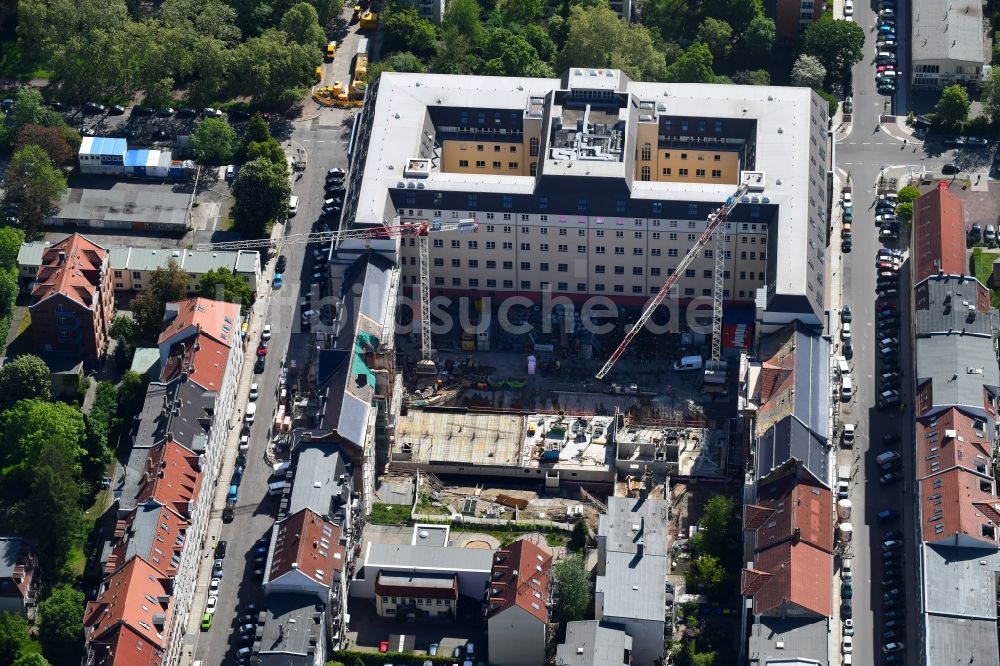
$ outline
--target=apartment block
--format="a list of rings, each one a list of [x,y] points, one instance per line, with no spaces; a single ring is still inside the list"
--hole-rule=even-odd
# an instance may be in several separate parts
[[[576,304],[596,295],[639,306],[654,296],[707,226],[706,218],[744,183],[749,185],[725,224],[724,300],[758,308],[763,327],[778,327],[794,320],[819,328],[824,317],[829,157],[827,106],[814,92],[799,88],[638,83],[616,70],[569,69],[559,80],[390,73],[370,90],[351,149],[354,166],[345,201],[345,220],[352,226],[472,219],[478,222],[477,234],[435,234],[430,247],[431,293],[452,296],[524,296],[537,303],[544,295],[563,296]],[[683,301],[712,296],[715,244],[690,263],[672,295]],[[404,238],[397,249],[403,287],[413,291],[418,283],[417,239]],[[394,240],[368,242],[373,249],[396,253]]]
[[[32,302],[29,306],[32,324],[32,338],[38,353],[62,352],[75,358],[93,360],[99,358],[106,349],[110,323],[114,313],[114,296],[111,286],[111,269],[108,251],[80,234],[74,234],[46,248],[41,254],[31,291]]]
[[[520,539],[509,546],[499,549],[494,555],[494,564],[484,601],[489,647],[490,661],[497,666],[519,666],[527,664],[540,664],[545,662],[546,636],[552,592],[552,555],[540,546],[525,539]]]
[[[1000,649],[998,642],[996,590],[1000,584],[1000,504],[993,467],[997,449],[997,411],[1000,376],[994,339],[998,314],[990,305],[989,290],[970,273],[965,248],[965,216],[963,202],[942,183],[941,187],[919,197],[914,203],[911,270],[913,289],[915,448],[918,566],[921,589],[919,636],[914,645],[922,665],[997,659]]]
[[[802,33],[808,25],[822,16],[827,6],[825,0],[775,0],[774,7],[774,16],[777,39],[787,42],[796,42]]]

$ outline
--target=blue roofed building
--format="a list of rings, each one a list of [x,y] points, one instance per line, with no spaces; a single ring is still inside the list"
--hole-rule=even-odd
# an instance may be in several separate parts
[[[78,159],[81,173],[92,174],[121,175],[125,173],[125,158],[128,151],[126,138],[94,137],[83,137],[78,154]]]

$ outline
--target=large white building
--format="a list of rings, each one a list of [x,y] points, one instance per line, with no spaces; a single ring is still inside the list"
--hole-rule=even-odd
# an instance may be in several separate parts
[[[974,83],[979,81],[983,73],[983,66],[990,61],[985,32],[982,0],[967,0],[961,3],[950,0],[915,0],[911,5],[912,28],[910,41],[912,52],[912,83],[915,88],[941,88],[957,83]]]
[[[795,320],[820,328],[826,306],[824,283],[829,193],[828,105],[812,91],[802,88],[633,82],[618,70],[573,69],[554,79],[387,73],[369,93],[350,147],[353,164],[345,205],[345,224],[364,226],[433,219],[446,221],[475,218],[479,233],[435,235],[430,249],[432,294],[540,298],[546,293],[579,303],[597,295],[637,306],[653,296],[706,227],[706,218],[746,181],[752,186],[726,222],[725,300],[757,308],[765,329]],[[674,288],[680,301],[712,296],[714,249],[705,249]],[[404,238],[399,249],[403,285],[413,288],[419,279],[416,239]],[[393,241],[372,242],[393,252]]]

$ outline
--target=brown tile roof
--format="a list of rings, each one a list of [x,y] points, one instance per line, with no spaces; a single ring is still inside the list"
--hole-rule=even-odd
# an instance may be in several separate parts
[[[925,542],[943,543],[960,539],[968,539],[997,547],[1000,543],[997,537],[997,531],[1000,527],[997,519],[1000,515],[1000,500],[993,493],[994,484],[992,480],[960,468],[952,469],[920,480],[921,514],[922,537]]]
[[[159,338],[159,343],[162,344],[178,333],[190,327],[199,327],[202,336],[207,336],[228,347],[232,347],[235,336],[240,334],[239,316],[241,308],[239,304],[212,300],[200,297],[195,297],[177,303],[179,308],[175,318],[164,326]]]
[[[25,539],[18,537],[0,537],[0,567],[6,572],[0,578],[5,584],[0,585],[0,598],[19,598],[23,600],[28,596],[37,564],[37,555],[33,546]]]
[[[963,467],[974,472],[980,469],[982,474],[990,475],[991,465],[990,461],[992,446],[985,432],[975,428],[976,421],[956,408],[951,408],[936,414],[936,418],[928,417],[917,419],[915,431],[916,443],[916,473],[918,479],[926,477],[954,467]]]
[[[37,303],[53,295],[62,294],[87,308],[92,308],[94,304],[94,295],[100,286],[100,278],[102,267],[108,259],[108,251],[79,234],[73,234],[44,250],[32,293],[33,303]]]
[[[163,662],[163,651],[154,644],[129,627],[124,625],[107,637],[107,641],[94,646],[95,658],[92,666],[161,666]]]
[[[969,272],[965,243],[964,207],[959,197],[947,189],[947,183],[941,183],[941,187],[924,194],[913,202],[913,243],[911,247],[911,259],[914,263],[914,285],[937,273],[965,275]]]
[[[804,542],[788,541],[755,554],[754,568],[744,571],[743,588],[752,591],[754,614],[782,615],[796,610],[809,612],[819,616],[830,617],[832,608],[832,592],[830,581],[832,574],[832,555]]]
[[[794,408],[795,366],[795,350],[796,330],[794,326],[788,326],[769,336],[760,351],[762,360],[761,369],[757,386],[757,402],[759,409],[757,424],[757,433],[764,433],[775,423],[792,412]]]
[[[303,509],[276,524],[277,532],[269,580],[273,581],[296,570],[324,587],[330,587],[334,578],[334,571],[342,572],[345,565],[345,548],[340,545],[341,528],[328,521],[309,509]]]
[[[87,642],[95,645],[95,651],[108,652],[101,647],[112,643],[132,648],[131,641],[114,641],[112,634],[125,627],[160,650],[166,645],[165,630],[173,607],[170,582],[149,564],[139,557],[134,557],[103,582],[96,600],[87,603],[83,625]],[[143,661],[131,661],[123,655],[124,661],[115,660],[109,663],[120,664],[147,663]]]
[[[219,391],[223,381],[230,347],[204,334],[200,334],[195,337],[186,339],[171,346],[160,380],[165,383],[169,383],[180,376],[182,372],[187,372],[189,379],[207,391]]]
[[[375,582],[375,591],[378,596],[391,596],[407,598],[425,598],[458,600],[458,579],[457,574],[409,574],[405,572],[387,572],[379,571]]]
[[[145,507],[136,508],[126,517],[117,521],[113,536],[114,545],[105,563],[104,574],[109,575],[133,554],[142,557],[164,575],[171,578],[175,576],[185,541],[185,536],[190,523],[168,506],[163,506],[153,515],[144,515]],[[145,524],[137,527],[134,522],[141,514]],[[153,530],[146,533],[151,525]]]
[[[506,548],[501,548],[495,553],[491,575],[488,616],[493,616],[517,605],[545,624],[548,619],[548,608],[552,555],[537,545],[524,539],[520,539]]]
[[[163,505],[170,507],[182,517],[190,517],[190,503],[196,499],[201,481],[201,472],[199,468],[199,456],[188,448],[173,440],[165,440],[150,449],[143,475],[137,494],[137,504],[142,504],[151,499]]]
[[[809,484],[796,479],[795,475],[789,475],[772,482],[761,485],[758,491],[758,505],[775,510],[756,531],[756,550],[760,551],[787,540],[798,540],[808,543],[825,552],[833,552],[833,500],[831,491],[827,488]]]

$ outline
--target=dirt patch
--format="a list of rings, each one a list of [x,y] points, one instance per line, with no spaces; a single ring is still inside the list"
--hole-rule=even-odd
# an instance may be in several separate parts
[[[481,540],[470,540],[464,544],[463,548],[480,549],[490,550],[493,548],[489,542]]]

